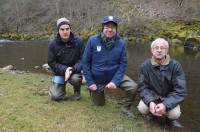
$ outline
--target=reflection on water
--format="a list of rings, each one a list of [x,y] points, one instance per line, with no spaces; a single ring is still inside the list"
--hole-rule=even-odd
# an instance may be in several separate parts
[[[33,68],[36,66],[40,66],[45,63],[47,62],[47,47],[48,41],[33,41],[31,42],[13,42],[4,44],[0,44],[0,67],[3,67],[7,65],[14,65],[18,70],[33,71],[37,71],[37,70]]]
[[[171,47],[170,51],[171,57],[177,59],[182,65],[184,69],[186,75],[188,90],[188,95],[185,101],[181,106],[182,108],[182,112],[181,121],[185,127],[185,130],[192,131],[196,131],[200,130],[200,115],[199,111],[200,107],[198,104],[200,104],[200,95],[199,97],[200,90],[199,85],[200,87],[200,53],[196,53],[186,50],[182,47],[176,45]],[[38,71],[33,67],[40,66],[46,63],[47,57],[47,41],[34,41],[32,42],[23,42],[4,44],[0,44],[0,67],[11,64],[15,66],[17,69],[21,70]],[[128,55],[129,63],[127,71],[127,74],[135,80],[137,80],[138,76],[138,69],[140,64],[146,59],[150,57],[150,47],[148,44],[144,45],[137,45],[130,43],[127,48],[128,50]]]

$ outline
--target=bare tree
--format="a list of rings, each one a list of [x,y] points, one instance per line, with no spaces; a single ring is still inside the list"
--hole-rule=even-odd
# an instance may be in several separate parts
[[[16,0],[15,1],[15,6],[17,18],[16,25],[16,30],[18,33],[20,29],[22,24],[21,21],[20,14],[18,1]]]
[[[178,6],[181,7],[182,7],[183,1],[185,0],[176,0]]]
[[[56,9],[56,13],[59,18],[60,16],[60,10],[59,6],[60,0],[56,0],[55,3],[56,8],[54,9]]]

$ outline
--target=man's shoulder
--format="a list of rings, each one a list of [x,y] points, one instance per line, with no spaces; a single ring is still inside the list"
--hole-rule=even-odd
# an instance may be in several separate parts
[[[116,40],[124,44],[125,44],[125,40],[119,35],[117,35],[116,38]]]
[[[88,40],[88,44],[92,45],[90,46],[95,46],[101,43],[101,38],[99,34],[95,34],[97,35],[90,36]]]
[[[151,59],[146,59],[141,65],[141,67],[144,67],[151,66]]]
[[[175,64],[179,64],[179,62],[175,59],[171,58],[170,61],[171,63]]]
[[[57,43],[56,38],[55,36],[54,38],[53,38],[49,41],[48,45],[52,47],[52,46],[56,45],[56,41]]]
[[[170,59],[169,67],[170,65],[170,67],[174,67],[178,68],[182,67],[180,62],[175,59]]]
[[[91,36],[90,35],[89,40],[95,40],[100,39],[100,34],[96,34]]]
[[[73,33],[71,34],[73,34],[73,38],[75,42],[78,42],[76,43],[81,45],[84,44],[84,43],[81,37]]]

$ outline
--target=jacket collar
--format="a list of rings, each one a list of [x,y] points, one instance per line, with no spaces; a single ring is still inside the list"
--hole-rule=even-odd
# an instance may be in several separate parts
[[[168,55],[166,55],[165,62],[164,60],[163,64],[160,65],[168,65],[170,61],[170,56]],[[154,66],[159,66],[159,64],[157,63],[153,57],[151,59],[151,64]]]
[[[108,49],[110,49],[114,47],[117,40],[120,39],[120,36],[117,34],[112,38],[108,40],[103,32],[102,33],[101,32],[99,36],[101,40],[101,43]]]

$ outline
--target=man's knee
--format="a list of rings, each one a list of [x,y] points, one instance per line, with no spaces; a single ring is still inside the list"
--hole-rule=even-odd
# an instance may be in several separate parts
[[[137,107],[138,111],[143,114],[148,114],[149,113],[149,109],[147,105],[142,101],[144,100],[140,100],[140,101]]]
[[[136,92],[138,86],[136,82],[126,75],[124,75],[124,76],[121,83],[120,84],[120,88],[124,89],[126,91],[130,91],[134,93]]]
[[[70,84],[72,84],[74,86],[80,86],[82,83],[82,75],[80,74],[72,74],[72,75],[69,80]]]
[[[173,119],[174,120],[179,118],[181,114],[180,105],[177,105],[176,107],[171,110],[167,112],[167,116],[169,119]]]
[[[53,83],[53,85],[54,86],[50,87],[49,92],[49,97],[53,100],[57,101],[62,99],[65,95],[66,94],[65,90],[65,86],[66,85],[62,84]]]

